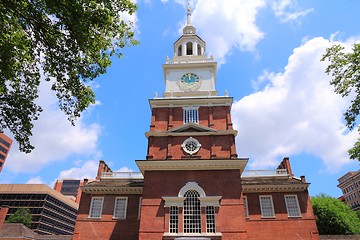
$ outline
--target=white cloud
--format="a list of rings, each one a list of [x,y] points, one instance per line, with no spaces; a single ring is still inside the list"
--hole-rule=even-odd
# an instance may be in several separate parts
[[[335,172],[342,166],[351,162],[348,158],[347,151],[353,144],[358,137],[357,130],[350,132],[344,127],[342,114],[349,104],[349,99],[345,99],[333,92],[333,87],[329,85],[330,77],[324,73],[327,63],[319,62],[327,47],[334,43],[321,37],[318,37],[307,41],[293,51],[283,72],[278,73],[266,72],[258,79],[264,86],[261,90],[247,96],[233,104],[233,118],[234,124],[239,133],[237,139],[238,152],[239,156],[249,156],[251,160],[250,167],[261,168],[269,166],[275,166],[280,158],[297,154],[303,152],[312,154],[322,159],[326,166],[328,171]],[[343,43],[347,46],[351,43]]]
[[[281,22],[284,22],[299,21],[299,18],[305,16],[314,10],[315,9],[311,9],[301,10],[297,5],[297,4],[296,0],[277,0],[279,1],[274,1],[272,4],[272,8],[274,12],[275,16],[279,18]]]
[[[25,183],[28,184],[43,184],[43,182],[40,176],[36,176],[36,177],[30,179]]]
[[[121,167],[121,168],[115,171],[116,172],[133,172],[135,171],[127,167]]]
[[[85,162],[79,167],[75,167],[65,170],[61,171],[59,175],[58,179],[79,179],[81,180],[85,178],[90,179],[95,179],[96,175],[97,175],[98,165],[98,161],[92,160],[90,160]]]
[[[191,1],[190,5],[193,10],[192,15],[192,22],[203,39],[206,39],[207,45],[207,53],[214,55],[220,64],[224,63],[226,55],[230,53],[233,48],[239,49],[242,51],[253,51],[257,43],[262,39],[264,35],[260,30],[256,24],[256,17],[259,10],[263,8],[266,4],[266,0],[254,0],[250,1],[246,0],[229,0],[225,1],[221,0],[214,0],[210,1],[204,0],[200,0],[196,1]],[[176,0],[176,2],[186,7],[186,1],[180,0]],[[185,23],[185,18],[182,24],[181,31]]]
[[[226,62],[226,56],[235,50],[254,52],[257,44],[263,39],[265,35],[256,23],[256,21],[259,11],[269,6],[276,16],[282,22],[299,22],[300,18],[305,16],[314,10],[308,9],[302,10],[298,5],[296,0],[273,0],[269,1],[263,0],[214,0],[210,1],[204,0],[194,0],[189,2],[192,10],[192,22],[196,29],[207,42],[207,55],[212,54],[217,60],[220,65]],[[185,8],[188,2],[184,0],[175,0],[176,3],[180,4]],[[186,21],[184,15],[179,32],[181,33]]]
[[[137,11],[132,14],[131,15],[127,12],[120,12],[121,19],[131,24],[132,28],[135,33],[140,33],[137,23],[138,23]],[[137,0],[132,0],[130,1],[136,4],[137,4]],[[144,2],[146,2],[146,3],[151,1],[149,0]]]
[[[86,124],[82,118],[78,119],[75,126],[72,127],[65,114],[59,110],[55,96],[49,89],[51,84],[43,81],[40,87],[40,97],[38,103],[44,108],[38,121],[34,121],[33,135],[30,142],[36,147],[30,154],[21,153],[18,149],[18,144],[14,142],[8,158],[12,160],[7,162],[7,167],[14,172],[36,172],[49,163],[65,159],[70,156],[76,154],[84,157],[99,156],[101,154],[97,148],[97,143],[101,130],[99,125],[95,124]]]

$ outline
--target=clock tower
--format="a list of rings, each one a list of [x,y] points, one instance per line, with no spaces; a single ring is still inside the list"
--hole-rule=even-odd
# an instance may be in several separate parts
[[[232,98],[228,96],[219,96],[216,90],[216,76],[217,64],[212,57],[206,56],[206,43],[196,34],[196,30],[191,23],[190,8],[187,15],[187,24],[183,30],[183,34],[174,44],[174,56],[163,64],[165,91],[162,97],[157,97],[149,100],[152,114],[150,130],[145,134],[148,140],[148,148],[146,160],[137,160],[137,164],[144,177],[139,235],[139,239],[240,239],[244,237],[245,231],[245,217],[241,186],[241,175],[248,160],[238,158],[235,145],[235,138],[237,131],[233,129],[230,112],[232,103]]]
[[[235,139],[237,132],[233,127],[231,116],[232,97],[219,95],[216,89],[216,75],[217,65],[213,58],[206,56],[206,43],[196,34],[196,30],[191,23],[190,9],[188,10],[187,22],[182,35],[174,44],[174,56],[163,64],[165,90],[161,98],[157,96],[149,100],[151,111],[151,120],[149,130],[145,134],[148,141],[146,159],[135,161],[142,173],[112,172],[104,161],[100,161],[96,180],[90,181],[81,188],[81,199],[74,232],[73,240],[106,240],[111,239],[134,240],[224,240],[242,239],[255,240],[261,239],[294,240],[319,240],[317,229],[308,191],[309,184],[304,177],[295,177],[291,169],[289,159],[285,157],[276,170],[244,170],[249,159],[239,158],[236,152]]]

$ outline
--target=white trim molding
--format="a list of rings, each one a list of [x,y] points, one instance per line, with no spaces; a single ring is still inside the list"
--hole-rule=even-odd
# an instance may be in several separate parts
[[[201,207],[212,206],[216,207],[220,207],[220,198],[221,200],[222,196],[209,196],[207,197],[201,197],[197,198],[200,200]]]
[[[148,160],[136,160],[136,163],[143,175],[147,171],[166,171],[189,170],[229,170],[240,169],[240,175],[243,171],[248,161],[248,158],[239,158],[237,159],[227,159],[205,160],[164,160],[160,161]]]
[[[189,190],[194,190],[198,192],[201,198],[202,197],[206,197],[205,191],[197,184],[199,183],[193,182],[187,182],[180,190],[178,194],[178,197],[183,197],[185,193]]]
[[[168,207],[172,206],[183,207],[184,205],[184,203],[185,197],[162,197],[162,198],[165,202],[165,203],[164,207]]]
[[[182,145],[181,146],[185,152],[191,155],[195,154],[196,153],[200,150],[201,146],[200,142],[196,139],[192,137],[188,137],[190,138],[185,139]]]

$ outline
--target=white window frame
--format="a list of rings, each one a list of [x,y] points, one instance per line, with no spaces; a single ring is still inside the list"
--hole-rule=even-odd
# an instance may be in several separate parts
[[[209,233],[216,233],[216,227],[215,210],[215,206],[207,206],[205,207],[206,223],[206,232]]]
[[[177,206],[170,206],[169,209],[169,233],[179,233],[179,207]]]
[[[184,124],[192,122],[193,123],[199,123],[199,107],[196,107],[192,106],[190,107],[183,107],[183,120]]]
[[[192,137],[188,137],[190,138],[185,139],[182,145],[181,145],[184,151],[189,154],[191,155],[195,154],[200,150],[201,146],[200,142],[196,139]]]
[[[273,201],[272,195],[260,195],[259,197],[261,213],[261,217],[264,218],[274,218],[276,217],[275,212]],[[264,208],[269,206],[263,206],[263,204],[264,202],[261,200],[266,198],[269,198],[270,199],[272,215],[271,216],[269,215],[264,215],[265,210]]]
[[[299,203],[297,195],[293,195],[295,194],[291,195],[284,195],[284,198],[285,202],[288,215],[288,217],[297,217],[301,217],[301,212]],[[287,199],[291,197],[291,198],[295,197],[296,205],[296,209],[290,209],[291,205],[290,207]],[[297,211],[297,215],[292,215],[290,216],[290,214],[292,211],[293,210]]]
[[[127,209],[128,197],[116,197],[115,200],[113,216],[113,219],[126,219],[127,211]],[[118,207],[118,200],[125,200],[125,202],[124,211],[122,215],[121,213],[123,212],[119,212],[120,217],[116,215],[118,210],[120,210],[116,207]]]
[[[104,197],[92,197],[91,200],[90,208],[89,210],[89,214],[88,218],[101,218],[102,214],[103,205],[104,201]],[[93,206],[94,208],[94,202],[97,200],[101,200],[101,204],[99,214],[99,216],[94,216],[94,211]]]
[[[200,194],[195,190],[189,190],[183,195],[187,198],[184,200],[183,215],[183,232],[186,234],[196,234],[201,233],[202,227],[202,211],[200,203],[200,201],[198,197],[192,196],[198,194],[200,197]],[[193,194],[188,197],[187,194],[188,192],[192,192],[195,194]],[[188,205],[184,204],[188,202]],[[196,218],[199,217],[198,219]]]
[[[138,212],[138,219],[140,219],[141,215],[141,209],[142,201],[142,197],[139,197],[139,201]]]
[[[247,196],[243,196],[244,205],[245,213],[245,217],[248,218],[249,218],[249,212],[248,203]]]

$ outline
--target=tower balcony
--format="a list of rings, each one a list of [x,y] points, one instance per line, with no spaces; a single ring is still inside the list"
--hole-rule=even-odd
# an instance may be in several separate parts
[[[214,63],[215,61],[213,57],[212,56],[208,57],[207,57],[203,55],[197,56],[193,56],[189,55],[191,56],[175,56],[171,59],[166,58],[166,64],[180,64],[197,63]]]

